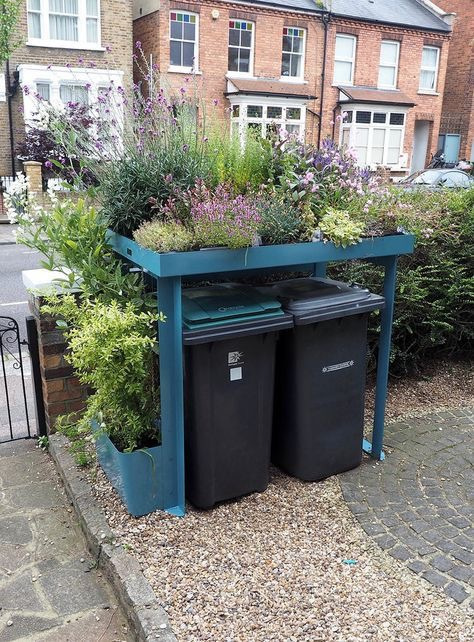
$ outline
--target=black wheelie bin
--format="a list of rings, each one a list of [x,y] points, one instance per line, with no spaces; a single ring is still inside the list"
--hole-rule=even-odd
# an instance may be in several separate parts
[[[282,303],[283,309],[293,315],[295,327],[282,333],[278,342],[272,458],[273,463],[292,475],[303,480],[314,481],[354,468],[361,463],[363,432],[367,350],[367,325],[369,312],[384,307],[384,297],[372,294],[363,287],[320,278],[301,278],[278,283],[265,290],[275,294]]]
[[[275,350],[279,331],[293,326],[293,315],[284,313],[280,303],[270,294],[263,294],[249,287],[229,284],[183,290],[183,327],[185,386],[185,484],[187,497],[197,508],[209,508],[218,502],[266,489],[269,478],[273,409]]]

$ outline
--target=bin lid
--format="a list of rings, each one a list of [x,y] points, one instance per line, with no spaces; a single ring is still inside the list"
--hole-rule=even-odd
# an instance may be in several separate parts
[[[371,294],[368,289],[358,285],[350,285],[329,279],[317,278],[302,278],[285,281],[275,284],[275,289],[286,310],[293,312],[299,312],[306,311],[343,304],[343,303],[360,301],[370,298]]]
[[[183,325],[189,329],[193,329],[240,323],[258,319],[265,319],[284,316],[281,303],[272,292],[264,293],[245,285],[227,284],[221,284],[212,286],[187,289],[183,291],[182,302]]]
[[[274,293],[282,303],[283,309],[293,315],[297,325],[368,312],[375,309],[384,307],[384,298],[373,294],[366,288],[357,284],[349,285],[345,283],[323,278],[301,278],[278,282],[268,289]]]

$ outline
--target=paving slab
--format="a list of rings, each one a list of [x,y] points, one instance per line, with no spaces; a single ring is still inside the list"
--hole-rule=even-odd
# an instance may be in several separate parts
[[[61,483],[49,456],[37,448],[34,439],[0,445],[0,642],[19,640],[34,642],[44,640],[51,642],[107,642],[120,641],[131,642],[135,638],[109,584],[97,567],[97,560],[90,555],[75,515],[66,497]]]
[[[340,480],[344,496],[350,508],[366,532],[387,552],[425,580],[438,587],[457,602],[473,605],[474,591],[472,584],[474,557],[474,543],[472,482],[474,470],[473,452],[474,434],[474,408],[463,408],[455,411],[434,413],[387,425],[385,439],[386,462],[377,464],[367,456],[360,467],[341,475]]]

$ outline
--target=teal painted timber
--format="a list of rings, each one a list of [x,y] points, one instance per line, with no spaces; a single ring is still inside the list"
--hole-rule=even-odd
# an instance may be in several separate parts
[[[96,436],[96,448],[98,460],[110,482],[117,491],[131,515],[138,517],[166,507],[166,503],[161,482],[162,468],[161,462],[162,456],[162,446],[158,446],[134,451],[129,453],[125,453],[118,450],[106,434],[100,431],[96,422],[92,422],[92,428]]]
[[[321,242],[253,247],[239,250],[219,249],[199,251],[159,254],[141,247],[132,240],[112,232],[108,232],[108,239],[115,251],[134,263],[144,268],[156,277],[187,276],[216,273],[261,269],[286,266],[290,267],[301,264],[315,264],[356,259],[366,259],[412,253],[414,246],[414,236],[404,234],[366,239],[357,244],[344,248]]]

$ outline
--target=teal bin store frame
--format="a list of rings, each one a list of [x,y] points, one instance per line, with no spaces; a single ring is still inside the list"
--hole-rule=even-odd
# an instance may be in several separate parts
[[[273,268],[277,269],[311,267],[314,276],[325,277],[327,263],[351,260],[366,260],[384,267],[383,295],[385,299],[385,307],[382,311],[377,365],[374,421],[371,441],[363,440],[362,449],[377,460],[384,460],[383,443],[389,363],[395,294],[397,260],[399,256],[412,253],[414,248],[414,235],[402,234],[366,239],[355,245],[344,248],[321,242],[265,246],[236,250],[223,249],[161,254],[145,249],[132,240],[110,231],[108,235],[109,242],[117,253],[156,278],[160,312],[166,316],[166,322],[159,324],[161,407],[161,432],[162,436],[160,476],[162,504],[159,508],[171,514],[181,516],[185,515],[184,444],[183,346],[182,334],[183,329],[181,287],[182,277],[205,276],[209,278],[252,271],[263,271]]]

